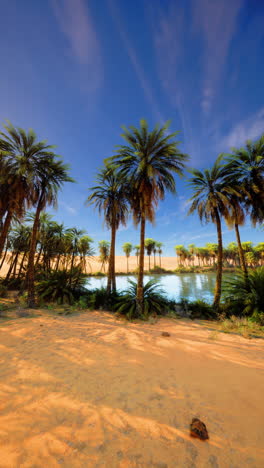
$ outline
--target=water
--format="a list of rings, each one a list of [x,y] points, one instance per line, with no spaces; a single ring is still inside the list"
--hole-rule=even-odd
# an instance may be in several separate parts
[[[202,273],[159,275],[144,275],[144,283],[154,278],[158,279],[168,298],[178,301],[182,298],[185,298],[192,301],[197,299],[201,299],[207,302],[212,302],[216,278],[216,274],[212,272]],[[88,281],[87,288],[90,289],[106,287],[107,279],[106,277],[96,278],[91,276]],[[136,281],[136,277],[131,275],[132,276],[116,276],[117,290],[122,291],[127,288],[129,279]]]

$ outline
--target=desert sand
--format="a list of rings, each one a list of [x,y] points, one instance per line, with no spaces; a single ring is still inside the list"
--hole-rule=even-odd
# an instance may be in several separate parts
[[[100,271],[104,272],[108,272],[108,264],[106,264],[105,269],[106,270],[102,269],[102,264],[100,261],[99,257],[96,256],[92,258],[87,258],[86,265],[86,270],[87,274],[91,273],[95,273]],[[175,270],[179,265],[177,257],[161,257],[161,265],[163,269],[170,270]],[[127,271],[127,260],[125,256],[116,256],[115,259],[116,272],[119,273],[121,272],[126,273]],[[136,255],[129,258],[129,271],[134,272],[138,266],[137,259]],[[6,274],[9,268],[9,260],[11,256],[9,253],[6,259],[0,272],[0,276],[5,277]],[[149,258],[145,255],[144,264],[145,271],[148,271],[149,267]],[[154,260],[152,255],[150,262],[150,267],[153,268],[154,266]],[[156,258],[156,265],[159,266],[160,264],[159,258]],[[77,258],[76,264],[78,264],[78,260]]]
[[[103,312],[85,312],[70,316],[54,316],[51,311],[41,315],[2,322],[0,326],[0,343],[1,357],[0,468],[50,468],[62,466],[66,468],[94,467],[117,468],[147,467],[162,468],[184,467],[189,468],[264,467],[263,396],[264,392],[263,359],[264,342],[260,339],[248,340],[239,336],[212,332],[210,324],[164,318],[155,323],[128,323]],[[189,437],[189,425],[193,417],[199,417],[207,426],[210,439],[205,442]],[[167,338],[160,336],[164,330],[172,335]]]

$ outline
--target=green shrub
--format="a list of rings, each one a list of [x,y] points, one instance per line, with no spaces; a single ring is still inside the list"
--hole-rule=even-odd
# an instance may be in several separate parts
[[[196,318],[210,320],[218,318],[212,306],[206,302],[202,300],[198,299],[198,300],[190,302],[188,306],[190,311],[191,311],[191,318],[194,319],[198,319]]]
[[[71,304],[77,299],[79,299],[81,295],[86,293],[86,289],[85,286],[87,283],[86,275],[82,274],[79,268],[75,267],[72,272],[67,270],[63,270],[53,271],[47,274],[46,273],[46,277],[37,283],[37,291],[40,299],[50,302],[56,302],[60,304],[67,302]]]
[[[156,265],[156,266],[150,269],[150,273],[155,274],[167,274],[172,272],[169,270],[167,270],[161,267]]]
[[[91,291],[88,291],[87,296],[87,306],[91,309],[97,310],[99,309],[103,309],[111,311],[114,310],[115,305],[119,297],[119,293],[117,291],[115,292],[107,293],[107,292],[106,288],[102,287]]]
[[[223,304],[222,308],[227,315],[248,316],[252,316],[256,317],[264,313],[264,267],[262,267],[249,271],[248,276],[248,286],[246,283],[242,272],[238,272],[231,278],[226,279],[223,283],[223,291],[222,298]]]
[[[190,318],[193,319],[201,319],[212,320],[217,318],[217,316],[212,306],[206,302],[200,299],[199,299],[195,301],[189,301],[189,300],[185,298],[181,298],[181,300],[179,304],[183,310],[190,313]]]
[[[129,280],[129,286],[127,290],[122,293],[116,304],[115,309],[119,314],[126,315],[127,319],[142,318],[146,318],[152,313],[154,314],[165,315],[169,308],[169,302],[165,296],[163,291],[156,280],[154,279],[145,284],[143,288],[144,306],[144,317],[139,316],[137,308],[136,295],[137,297],[137,283],[133,281]]]

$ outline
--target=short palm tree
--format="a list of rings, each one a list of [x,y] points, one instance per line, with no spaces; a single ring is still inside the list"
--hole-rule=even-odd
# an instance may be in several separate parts
[[[194,169],[189,171],[192,176],[189,180],[189,184],[193,192],[191,199],[190,197],[191,204],[188,215],[197,211],[201,221],[205,221],[207,223],[211,221],[216,224],[218,241],[218,251],[217,274],[213,306],[218,311],[220,302],[222,277],[223,253],[222,233],[221,222],[221,216],[228,218],[229,210],[230,206],[229,197],[230,194],[234,193],[233,189],[225,185],[226,168],[221,165],[221,157],[219,157],[214,164],[212,168],[202,171]]]
[[[149,272],[150,270],[150,258],[152,254],[153,252],[154,254],[155,243],[154,239],[150,238],[146,238],[148,239],[145,239],[145,247],[146,253],[149,258]]]
[[[129,184],[130,190],[130,201],[134,222],[137,226],[140,222],[140,244],[139,267],[137,290],[137,303],[139,316],[144,314],[143,288],[144,262],[145,234],[146,220],[153,222],[155,218],[155,210],[159,201],[164,199],[166,190],[174,194],[176,190],[174,174],[183,175],[185,164],[188,157],[178,149],[178,142],[174,139],[179,132],[168,134],[168,123],[161,127],[157,126],[150,132],[146,120],[140,120],[140,129],[133,126],[128,128],[124,127],[122,136],[127,143],[117,149],[117,155],[111,158],[112,163],[125,178]]]
[[[108,273],[107,290],[108,293],[116,290],[115,265],[115,251],[116,233],[119,227],[126,224],[128,213],[127,189],[123,176],[112,167],[105,165],[99,172],[96,179],[97,185],[90,188],[91,193],[87,200],[87,204],[94,204],[99,211],[99,213],[103,213],[106,225],[111,231],[111,239],[109,263]]]
[[[157,252],[159,256],[159,263],[160,265],[159,265],[161,269],[161,256],[163,251],[162,252],[163,243],[158,241],[156,241],[156,244]]]
[[[125,242],[127,243],[124,243],[122,247],[127,259],[127,272],[128,274],[129,270],[128,260],[132,251],[133,247],[133,245],[129,242]]]
[[[102,265],[101,270],[104,270],[105,272],[105,264],[109,262],[109,256],[110,244],[109,242],[105,240],[101,240],[100,242],[99,240],[99,251],[101,263]]]

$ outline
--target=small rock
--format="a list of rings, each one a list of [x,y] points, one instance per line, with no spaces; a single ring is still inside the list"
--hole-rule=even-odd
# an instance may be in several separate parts
[[[162,332],[161,336],[162,335],[164,337],[170,337],[170,333],[166,332]]]
[[[209,439],[209,438],[206,426],[204,423],[197,418],[193,418],[191,423],[190,426],[190,435],[193,437],[200,438],[198,439],[204,440]]]

